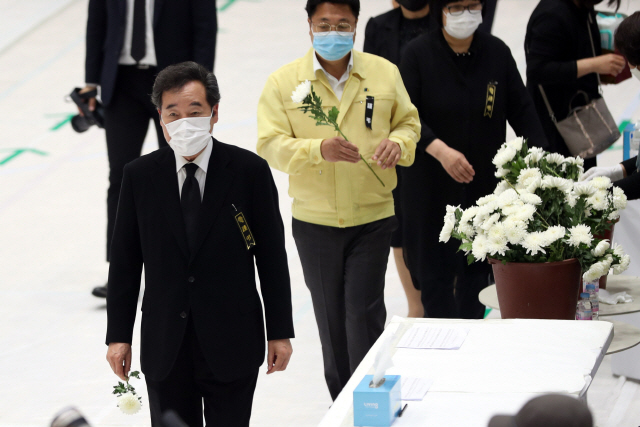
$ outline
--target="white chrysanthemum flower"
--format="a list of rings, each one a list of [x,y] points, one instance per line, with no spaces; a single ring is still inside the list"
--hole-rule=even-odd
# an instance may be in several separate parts
[[[497,254],[504,256],[506,252],[509,248],[507,244],[506,240],[502,243],[497,243],[490,240],[487,243],[487,253],[490,255],[494,256]]]
[[[521,245],[526,249],[527,253],[531,255],[535,255],[540,252],[543,253],[547,253],[543,248],[549,245],[546,237],[540,232],[533,232],[526,235]]]
[[[576,206],[578,198],[572,193],[565,193],[565,197],[566,203],[572,208]]]
[[[574,183],[573,187],[573,191],[576,196],[586,196],[588,197],[594,194],[597,190],[590,181],[584,181],[582,182],[578,182]]]
[[[613,190],[613,199],[612,199],[614,207],[617,210],[621,210],[626,208],[627,204],[627,197],[623,190],[621,188],[617,187],[613,187],[612,192]]]
[[[600,257],[604,255],[606,251],[606,250],[610,248],[610,245],[608,240],[601,240],[591,252],[596,257]]]
[[[522,137],[518,137],[508,142],[506,142],[506,145],[509,147],[513,148],[517,151],[520,151],[522,148],[524,140]]]
[[[542,203],[542,199],[540,197],[533,193],[524,193],[520,194],[520,200],[525,203],[528,204],[536,206]]]
[[[302,103],[307,96],[311,93],[311,82],[308,80],[303,81],[305,82],[300,83],[292,93],[291,98],[294,103]]]
[[[478,199],[476,203],[479,206],[483,206],[487,204],[496,200],[497,198],[498,197],[493,194],[492,194],[485,196]]]
[[[519,199],[518,194],[514,189],[508,189],[498,196],[498,197],[496,201],[499,208],[501,208],[512,204],[518,200]]]
[[[581,244],[591,245],[593,238],[591,230],[588,226],[583,224],[578,225],[573,227],[569,230],[570,235],[568,241],[570,245],[577,247]]]
[[[511,187],[507,181],[503,180],[496,186],[496,187],[493,193],[494,195],[498,196],[508,189],[512,188]]]
[[[465,223],[469,222],[474,218],[477,213],[479,209],[478,207],[474,206],[472,206],[462,212],[461,221]]]
[[[591,196],[587,200],[588,204],[593,208],[597,210],[604,210],[607,208],[608,202],[607,204],[608,199],[606,190],[598,190]]]
[[[612,187],[611,179],[605,176],[597,176],[590,181],[595,188],[601,190],[606,190]]]
[[[613,273],[617,275],[627,270],[630,264],[630,256],[628,255],[623,255],[619,264],[617,264],[613,265]]]
[[[601,270],[601,265],[598,263],[594,263],[583,275],[583,282],[586,283],[591,282],[602,277]]]
[[[138,398],[131,392],[127,392],[118,398],[118,406],[123,413],[130,415],[136,414],[141,408],[141,404]]]
[[[494,174],[496,178],[502,178],[507,176],[510,171],[509,169],[499,168]]]
[[[528,204],[524,204],[523,206],[519,207],[517,211],[511,215],[514,220],[522,221],[526,222],[532,219],[536,211],[535,206]]]
[[[463,233],[466,237],[470,239],[471,237],[472,239],[475,234],[475,229],[470,223],[466,222],[461,222],[458,226],[458,232]]]
[[[565,162],[572,165],[576,165],[580,167],[583,167],[584,165],[584,159],[580,157],[567,157],[566,159],[565,157]]]
[[[513,245],[521,244],[527,234],[526,227],[524,222],[514,220],[510,218],[503,222],[505,230],[505,234],[509,243]]]
[[[530,166],[536,165],[544,156],[545,153],[543,149],[539,147],[530,147],[529,152],[525,158],[525,162]]]
[[[472,246],[472,253],[475,259],[479,261],[483,261],[486,260],[488,239],[484,235],[480,234],[474,239]]]
[[[620,218],[620,214],[619,211],[615,210],[610,213],[608,217],[608,220],[613,221],[615,221],[619,219]]]
[[[500,168],[505,164],[511,161],[516,156],[517,152],[515,148],[510,147],[505,144],[500,148],[495,156],[492,161],[495,166]]]
[[[456,220],[452,221],[445,216],[445,219],[444,224],[439,236],[439,241],[444,243],[448,242],[451,237],[452,232],[455,226],[455,221]]]
[[[487,236],[490,241],[494,243],[498,243],[502,244],[506,243],[507,239],[506,234],[506,229],[503,223],[498,222],[493,225],[487,232]]]
[[[565,160],[565,157],[557,153],[548,153],[545,157],[548,163],[553,164],[561,165]]]
[[[550,244],[560,239],[564,238],[566,233],[566,229],[562,226],[556,225],[557,226],[552,226],[543,232],[543,235],[547,242]]]
[[[620,257],[624,256],[624,251],[622,246],[618,244],[614,244],[612,247],[613,252],[616,256]]]
[[[532,193],[541,186],[542,180],[542,174],[538,168],[526,168],[521,171],[517,179],[517,183],[516,188],[519,190],[526,190],[527,192]]]
[[[495,223],[499,221],[500,217],[500,213],[495,213],[492,215],[486,220],[484,222],[481,226],[482,230],[488,231]]]
[[[556,188],[563,192],[570,192],[573,188],[573,181],[566,179],[558,177],[550,176],[548,175],[543,178],[542,183],[542,188]]]

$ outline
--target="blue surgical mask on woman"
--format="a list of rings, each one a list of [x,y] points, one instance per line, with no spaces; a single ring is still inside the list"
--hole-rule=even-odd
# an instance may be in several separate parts
[[[336,61],[346,56],[353,48],[353,33],[342,33],[335,31],[329,32],[313,32],[313,47],[318,54],[323,58],[329,61]]]

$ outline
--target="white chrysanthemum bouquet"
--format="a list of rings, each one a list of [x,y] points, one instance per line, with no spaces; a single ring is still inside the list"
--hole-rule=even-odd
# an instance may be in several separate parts
[[[496,176],[502,179],[493,193],[479,199],[475,205],[465,210],[448,205],[439,241],[446,242],[452,237],[462,241],[460,248],[467,256],[468,262],[483,261],[488,257],[507,262],[529,262],[534,263],[553,262],[576,258],[581,264],[584,282],[589,282],[609,273],[611,267],[615,275],[627,270],[631,258],[617,245],[612,248],[607,240],[595,239],[594,235],[602,235],[619,216],[619,212],[626,207],[627,199],[622,189],[613,186],[608,177],[598,177],[589,182],[577,182],[584,171],[582,158],[566,158],[556,153],[548,153],[538,147],[530,148],[521,137],[503,144],[492,161],[497,168]]]

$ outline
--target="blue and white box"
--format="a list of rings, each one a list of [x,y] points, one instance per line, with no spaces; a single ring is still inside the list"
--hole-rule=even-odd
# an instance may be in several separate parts
[[[399,414],[401,409],[401,375],[385,375],[383,384],[376,388],[369,387],[374,375],[366,375],[353,392],[354,422],[354,426],[381,426],[390,427]]]

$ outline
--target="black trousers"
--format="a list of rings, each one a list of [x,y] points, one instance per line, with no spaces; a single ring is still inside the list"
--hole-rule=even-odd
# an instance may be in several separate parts
[[[105,126],[109,166],[109,187],[107,197],[107,261],[109,260],[111,239],[113,233],[124,166],[139,157],[149,125],[149,119],[153,120],[155,124],[159,147],[165,147],[167,143],[164,137],[156,109],[150,100],[150,96],[157,71],[157,68],[140,69],[135,66],[119,66],[113,97],[109,105],[105,107]]]
[[[325,377],[332,399],[336,399],[361,361],[383,331],[386,318],[384,299],[385,276],[390,249],[391,234],[398,224],[394,217],[355,227],[340,228],[318,225],[293,219],[293,234],[301,261],[306,284],[310,291],[322,346]]]
[[[168,376],[161,381],[146,380],[150,407],[152,427],[161,427],[162,414],[169,410],[175,411],[189,427],[203,427],[203,400],[204,402],[204,416],[207,427],[249,427],[253,398],[259,370],[247,369],[247,377],[231,382],[222,382],[216,379],[203,355],[191,320],[190,318],[178,357]]]
[[[486,265],[475,265],[471,267],[460,267],[457,274],[444,271],[421,278],[414,278],[415,283],[419,284],[421,291],[421,296],[426,318],[449,318],[480,319],[484,318],[485,307],[478,299],[479,293],[485,288],[491,284],[491,267]],[[438,271],[438,267],[433,265],[433,272]]]

